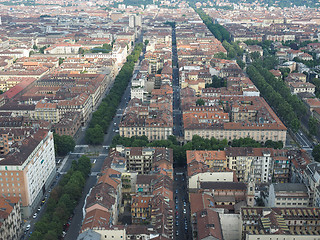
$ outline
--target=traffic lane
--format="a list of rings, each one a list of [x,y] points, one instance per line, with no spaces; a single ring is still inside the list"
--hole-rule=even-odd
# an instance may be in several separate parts
[[[104,161],[105,160],[107,156],[97,156],[99,157],[95,158],[96,160],[92,167],[91,172],[99,172],[101,169],[103,165]]]
[[[312,147],[311,143],[306,138],[303,133],[299,130],[296,134],[296,137],[299,143],[302,147]]]
[[[81,228],[83,217],[83,213],[82,209],[84,206],[84,202],[87,195],[90,189],[95,185],[97,181],[97,177],[95,176],[89,176],[88,180],[87,180],[84,188],[83,193],[79,202],[74,211],[74,215],[72,219],[68,230],[64,239],[67,240],[73,240],[78,238],[79,232]]]
[[[41,202],[39,204],[36,211],[35,210],[31,216],[30,216],[26,226],[29,225],[30,225],[30,227],[28,231],[24,230],[24,234],[22,235],[21,239],[28,239],[33,231],[34,231],[34,227],[35,223],[39,221],[45,212],[47,205],[47,200],[49,199],[51,191],[58,183],[60,180],[61,179],[60,174],[57,174],[56,178],[53,181],[50,186],[45,193],[43,197]]]
[[[178,200],[178,204],[175,204],[179,207],[175,210],[178,212],[178,222],[179,222],[178,226],[175,227],[178,231],[178,235],[176,235],[176,239],[185,239],[189,238],[188,233],[190,226],[189,228],[190,216],[189,218],[190,213],[188,203],[188,194],[186,190],[186,183],[184,180],[184,176],[180,175],[176,175],[175,178],[175,182],[176,190],[178,190],[179,191],[175,191],[175,196]],[[187,221],[187,230],[185,229],[186,223]]]
[[[115,128],[115,126],[118,131],[118,127],[121,120],[121,117],[117,116],[118,113],[119,115],[118,111],[120,111],[122,115],[130,98],[130,92],[129,90],[130,88],[128,84],[127,90],[125,92],[126,97],[123,97],[118,107],[116,115],[115,116],[112,122],[109,127],[107,132],[104,137],[104,140],[103,145],[111,145],[113,137],[116,135],[118,135],[118,132],[113,131]],[[116,126],[114,125],[115,123],[116,125]]]

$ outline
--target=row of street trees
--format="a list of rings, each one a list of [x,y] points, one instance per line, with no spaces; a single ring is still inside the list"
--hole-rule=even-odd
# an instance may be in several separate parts
[[[220,41],[222,42],[225,40],[228,42],[232,41],[229,33],[222,25],[213,23],[212,18],[207,15],[203,10],[199,8],[194,8],[195,11],[200,17],[204,23],[215,37]]]
[[[55,240],[60,238],[64,229],[69,218],[72,214],[81,196],[86,180],[90,173],[91,169],[91,163],[89,157],[83,156],[77,161],[73,160],[71,169],[65,174],[59,183],[52,191],[47,203],[47,207],[45,212],[40,221],[36,222],[34,231],[29,239],[32,240]]]
[[[127,62],[123,66],[119,73],[116,77],[112,88],[109,93],[102,101],[102,102],[98,108],[93,114],[88,129],[87,128],[85,139],[88,144],[101,144],[104,139],[104,135],[107,131],[109,125],[116,113],[117,108],[121,100],[123,94],[132,76],[134,65],[138,60],[143,47],[143,43],[138,43],[132,52],[127,58]]]
[[[197,135],[193,136],[192,140],[182,146],[180,144],[177,140],[175,136],[169,136],[167,140],[159,140],[150,142],[146,136],[128,138],[117,135],[113,139],[111,147],[115,147],[117,145],[122,145],[126,147],[163,147],[172,148],[173,152],[174,162],[179,166],[184,166],[186,163],[186,151],[191,150],[224,150],[227,146],[238,147],[265,147],[279,149],[283,147],[282,141],[276,142],[269,140],[264,144],[256,141],[251,138],[245,138],[235,139],[231,142],[228,143],[227,139],[222,140],[218,140],[213,137],[211,139],[203,138]]]
[[[265,99],[275,108],[277,112],[280,116],[287,124],[293,131],[297,131],[300,127],[300,121],[298,117],[300,117],[307,113],[306,108],[300,100],[294,95],[292,95],[290,91],[282,80],[276,78],[265,68],[258,64],[252,64],[247,68],[247,72],[250,78],[255,84],[262,94]]]

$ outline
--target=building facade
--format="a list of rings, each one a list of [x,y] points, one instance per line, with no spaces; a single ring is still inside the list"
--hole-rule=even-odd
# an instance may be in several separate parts
[[[11,147],[15,149],[14,153],[10,153],[5,156],[1,157],[0,166],[0,190],[3,195],[8,197],[15,196],[21,198],[22,217],[26,218],[30,216],[40,202],[55,176],[56,170],[53,134],[47,130],[40,129]]]

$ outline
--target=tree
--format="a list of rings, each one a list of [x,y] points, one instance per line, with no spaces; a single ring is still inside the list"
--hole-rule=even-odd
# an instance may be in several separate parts
[[[312,155],[315,161],[320,162],[320,146],[319,144],[317,145],[313,148]]]
[[[65,135],[60,136],[54,133],[54,137],[55,151],[59,156],[63,156],[70,152],[74,150],[75,146],[76,145],[74,140],[71,136]]]
[[[291,120],[290,125],[291,129],[295,132],[297,132],[300,128],[301,124],[299,120],[297,120],[299,119],[295,117],[295,118]]]
[[[47,222],[41,221],[37,222],[35,224],[35,231],[37,231],[41,233],[41,234],[45,234],[47,231]]]
[[[197,106],[204,106],[205,105],[205,101],[204,100],[200,98],[200,99],[197,100],[196,103]]]
[[[83,48],[79,48],[78,53],[78,54],[82,54],[80,55],[84,54],[84,49]]]
[[[149,42],[149,40],[145,40],[144,43],[145,46],[147,46]]]
[[[212,83],[210,84],[206,84],[205,87],[207,88],[214,87],[212,88],[217,88],[226,87],[227,85],[227,81],[223,78],[219,77],[215,75],[213,75],[212,78]]]
[[[95,144],[94,145],[102,143],[104,138],[104,132],[102,128],[99,124],[96,124],[94,128],[89,128],[86,132],[85,138],[87,143],[91,144]]]
[[[64,59],[63,58],[59,58],[59,65],[61,65],[63,63]]]
[[[315,135],[316,137],[318,130],[318,122],[315,118],[311,116],[308,121],[308,124],[309,132],[311,135]]]
[[[279,70],[281,73],[283,77],[283,79],[287,77],[291,70],[289,69],[291,68],[279,68]]]
[[[31,235],[29,239],[32,240],[43,240],[44,238],[43,234],[42,233],[38,231],[34,231]]]
[[[245,64],[241,59],[237,59],[236,61],[240,68],[243,69],[244,69],[245,65]]]
[[[215,56],[213,57],[221,59],[225,59],[228,57],[224,54],[226,53],[220,52],[213,55]]]
[[[90,172],[91,167],[91,163],[90,158],[89,158],[85,156],[81,156],[78,160],[77,169],[78,170],[83,173],[83,175],[85,178],[88,177],[88,176]]]
[[[40,48],[39,51],[39,52],[43,54],[45,49],[48,47],[46,46],[44,46]]]
[[[254,61],[258,60],[261,56],[259,52],[254,52],[250,53],[250,56],[253,61]]]

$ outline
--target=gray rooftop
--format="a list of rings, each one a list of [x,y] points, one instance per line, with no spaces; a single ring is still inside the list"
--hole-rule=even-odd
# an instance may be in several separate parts
[[[286,192],[307,192],[307,190],[306,186],[302,183],[277,183],[275,184],[274,185],[273,183],[275,192],[285,191]]]

